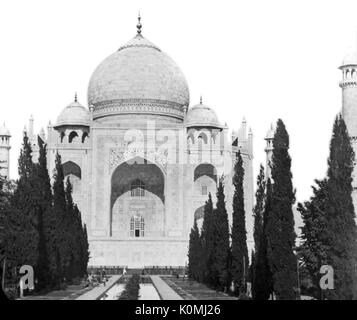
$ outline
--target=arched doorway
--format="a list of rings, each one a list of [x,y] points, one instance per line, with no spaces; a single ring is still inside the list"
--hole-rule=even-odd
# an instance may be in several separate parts
[[[139,157],[137,157],[121,164],[114,170],[111,179],[110,216],[110,235],[115,237],[124,238],[142,238],[159,237],[164,235],[164,219],[165,197],[164,193],[165,187],[165,178],[163,172],[157,165]]]

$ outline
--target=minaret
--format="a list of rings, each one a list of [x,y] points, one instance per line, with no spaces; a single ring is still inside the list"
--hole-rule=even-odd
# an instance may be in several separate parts
[[[9,130],[6,128],[5,123],[0,128],[0,175],[2,178],[9,179],[9,174],[10,154],[10,148],[11,150],[10,142],[10,138],[11,136]]]
[[[272,123],[271,126],[267,133],[265,138],[266,142],[266,146],[265,150],[266,154],[266,179],[271,178],[271,165],[273,149],[273,140],[275,132]]]
[[[355,154],[357,154],[357,51],[352,52],[345,56],[342,64],[339,68],[342,72],[342,79],[339,84],[342,90],[342,116],[346,124],[347,128]],[[353,189],[352,196],[355,209],[357,209],[357,166],[355,165],[353,173],[353,180],[352,185]]]

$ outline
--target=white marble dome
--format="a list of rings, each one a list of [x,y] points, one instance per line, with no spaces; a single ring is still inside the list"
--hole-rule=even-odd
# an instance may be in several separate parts
[[[209,127],[222,128],[222,126],[218,120],[218,118],[214,110],[207,106],[201,103],[194,106],[188,110],[185,123],[186,127]]]
[[[77,101],[77,98],[75,98],[75,101],[68,105],[60,114],[57,119],[57,121],[55,127],[57,127],[67,125],[69,125],[90,126],[91,119],[89,111],[84,107]]]
[[[187,82],[183,73],[174,61],[157,47],[138,33],[135,37],[107,58],[97,67],[92,76],[89,83],[88,94],[88,104],[94,106],[94,113],[101,106],[111,104],[118,105],[128,103],[154,103],[172,105],[176,107],[180,110],[183,106],[188,106],[189,102],[189,90]]]

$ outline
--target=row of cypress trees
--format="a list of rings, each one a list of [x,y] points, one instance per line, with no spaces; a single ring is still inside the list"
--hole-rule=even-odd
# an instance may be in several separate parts
[[[297,260],[295,250],[295,243],[296,235],[294,229],[294,217],[292,207],[295,201],[295,190],[293,189],[291,167],[291,159],[289,153],[289,135],[282,120],[280,118],[277,122],[276,129],[273,140],[273,151],[270,165],[271,169],[271,177],[265,177],[264,172],[264,167],[261,166],[257,181],[256,200],[254,210],[254,252],[252,253],[251,270],[252,294],[254,300],[266,300],[270,298],[273,293],[276,298],[281,300],[292,299],[296,299],[297,295]]]
[[[195,220],[191,230],[188,257],[188,272],[190,279],[204,283],[208,286],[216,290],[227,291],[230,287],[232,281],[234,285],[234,293],[237,295],[244,292],[246,284],[246,278],[249,263],[246,236],[244,203],[243,184],[244,174],[243,161],[240,152],[238,152],[234,170],[233,182],[235,189],[233,199],[233,204],[232,229],[230,233],[224,191],[223,177],[220,178],[217,189],[217,202],[214,208],[211,195],[210,193],[204,207],[204,216],[201,232],[199,229]]]
[[[63,170],[60,155],[56,153],[55,168],[52,188],[47,167],[46,144],[38,137],[39,157],[37,164],[33,162],[31,145],[25,132],[18,164],[19,178],[15,189],[9,198],[9,204],[4,211],[3,217],[5,229],[2,245],[10,278],[16,274],[15,270],[25,264],[33,266],[36,280],[36,291],[57,287],[66,280],[70,281],[76,277],[80,277],[86,274],[87,265],[89,258],[88,243],[86,226],[82,224],[80,212],[72,200],[72,187],[68,178],[65,186]]]
[[[235,164],[233,182],[234,188],[231,236],[229,233],[227,214],[225,208],[222,181],[220,181],[217,192],[217,204],[214,210],[210,196],[205,206],[204,219],[201,233],[199,233],[196,222],[191,232],[189,254],[189,274],[192,279],[203,282],[216,289],[227,288],[232,281],[234,293],[238,295],[246,291],[246,282],[249,273],[251,277],[253,298],[261,300],[269,299],[272,293],[279,299],[295,299],[297,294],[297,261],[295,251],[295,244],[294,219],[292,207],[295,201],[295,192],[292,185],[291,160],[289,153],[289,137],[283,121],[278,119],[273,142],[273,149],[271,169],[271,180],[264,177],[264,167],[260,169],[254,214],[255,219],[254,226],[255,251],[252,255],[251,272],[248,273],[249,262],[248,257],[244,204],[244,191],[243,187],[244,173],[243,161],[239,152]],[[232,239],[229,247],[229,235]],[[223,215],[225,220],[220,220]]]
[[[290,167],[291,161],[288,151],[289,147],[289,138],[282,120],[278,121],[273,143],[273,153],[271,167],[271,180],[264,177],[264,170],[262,166],[257,180],[256,202],[254,210],[254,232],[255,250],[252,261],[252,289],[253,299],[262,300],[268,299],[273,293],[277,299],[295,299],[299,297],[300,289],[299,272],[306,270],[314,286],[313,297],[320,299],[357,299],[357,229],[355,221],[355,215],[352,199],[352,176],[354,165],[354,154],[344,121],[340,116],[335,119],[329,152],[327,177],[321,180],[316,180],[313,189],[313,195],[310,200],[303,203],[299,203],[297,208],[302,217],[303,223],[301,238],[302,242],[299,248],[295,246],[294,220],[292,206],[295,200]],[[319,283],[321,278],[320,267],[327,264],[333,268],[333,276],[334,286],[332,290],[322,290]]]
[[[298,250],[302,267],[307,270],[315,290],[311,293],[318,299],[331,299],[336,300],[357,299],[357,229],[355,221],[355,214],[352,199],[352,177],[354,166],[354,154],[344,120],[339,116],[335,119],[330,146],[327,175],[324,179],[314,181],[316,185],[312,187],[313,194],[309,201],[298,204],[298,210],[302,217],[304,224],[302,228],[302,243]],[[330,290],[322,290],[319,284],[321,276],[320,269],[324,265],[329,265],[333,267],[334,288]]]

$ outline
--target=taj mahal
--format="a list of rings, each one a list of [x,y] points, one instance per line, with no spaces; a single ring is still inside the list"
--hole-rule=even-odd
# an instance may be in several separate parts
[[[142,27],[139,16],[136,36],[102,61],[93,73],[88,85],[88,107],[83,106],[77,98],[60,112],[55,124],[48,124],[47,133],[43,130],[38,134],[34,133],[32,116],[26,130],[32,144],[34,161],[38,159],[37,136],[47,143],[48,170],[51,176],[54,169],[56,152],[61,155],[65,178],[69,177],[73,185],[73,197],[81,212],[83,220],[87,225],[90,248],[90,266],[126,265],[130,267],[157,266],[184,266],[187,260],[189,234],[195,219],[202,223],[204,205],[210,192],[215,203],[217,184],[220,178],[224,180],[227,210],[231,220],[233,188],[232,182],[234,161],[239,149],[244,160],[245,174],[245,206],[247,214],[247,226],[250,230],[248,238],[252,236],[253,178],[252,158],[252,132],[248,131],[246,121],[242,121],[240,129],[228,136],[228,127],[220,122],[214,110],[203,103],[201,98],[194,106],[190,105],[189,88],[185,77],[177,64],[157,46],[142,36]],[[8,157],[10,133],[2,127],[8,142],[4,144],[3,155]],[[8,175],[8,167],[4,169],[3,175]]]
[[[65,177],[69,177],[73,185],[73,197],[81,212],[83,221],[87,224],[91,256],[89,266],[104,266],[125,265],[131,267],[156,266],[184,266],[187,261],[189,234],[194,221],[202,222],[204,205],[210,192],[214,203],[216,202],[216,190],[219,179],[224,180],[226,206],[230,223],[232,219],[232,199],[234,190],[232,182],[234,164],[239,150],[245,163],[244,192],[248,250],[253,248],[253,216],[254,194],[253,161],[253,135],[244,118],[238,129],[229,134],[227,125],[220,122],[213,108],[206,105],[201,98],[194,103],[190,103],[189,87],[185,77],[179,67],[168,55],[142,35],[141,19],[139,15],[135,36],[103,61],[94,71],[89,82],[87,106],[82,105],[77,97],[58,115],[56,123],[48,125],[47,129],[35,134],[32,116],[26,131],[32,143],[34,160],[38,159],[37,136],[47,143],[48,170],[51,176],[54,169],[56,152],[61,155]],[[343,113],[356,150],[357,106],[357,54],[347,57],[341,67],[343,78],[340,84],[343,92]],[[9,177],[10,131],[4,126],[0,127],[0,158],[3,162],[0,175]],[[274,131],[272,127],[267,133],[265,150],[268,165],[271,157]],[[357,182],[354,178],[354,200],[357,204]],[[270,170],[267,164],[267,176]]]

